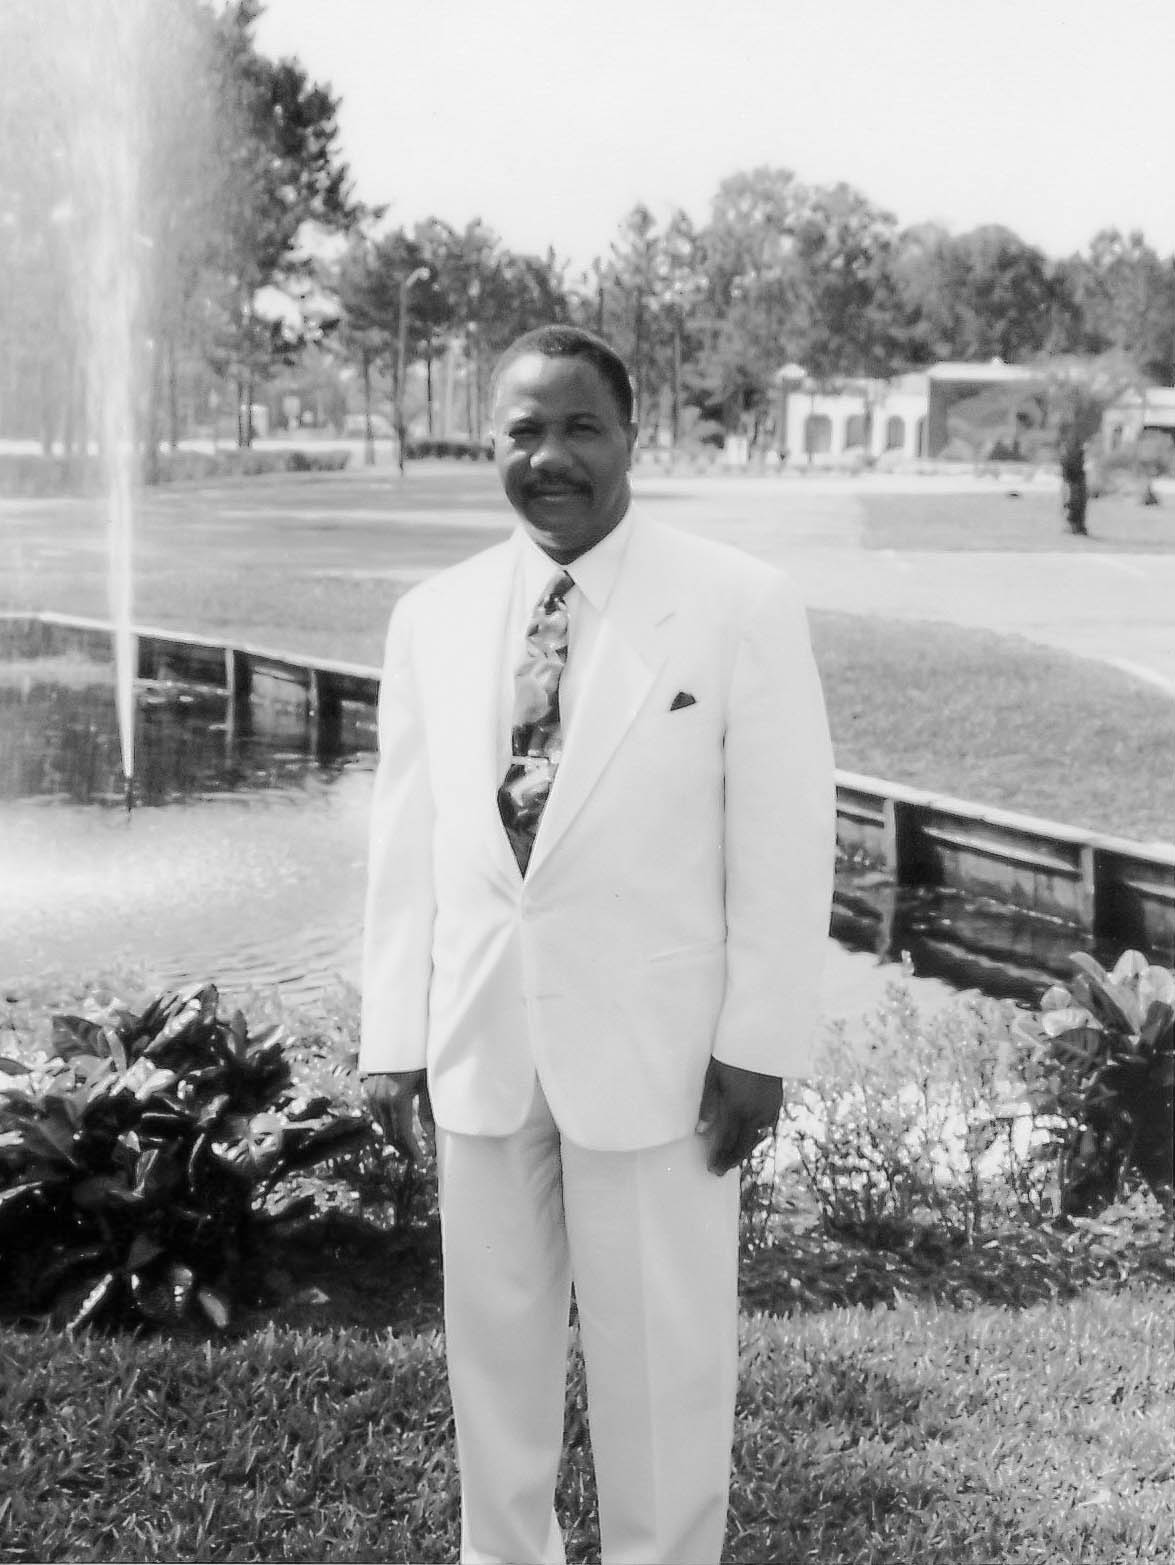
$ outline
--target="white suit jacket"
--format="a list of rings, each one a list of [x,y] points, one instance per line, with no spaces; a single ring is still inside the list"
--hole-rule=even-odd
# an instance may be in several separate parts
[[[585,1147],[617,1150],[660,1145],[694,1131],[709,1056],[752,1070],[792,1077],[809,1071],[821,962],[829,924],[835,815],[831,746],[803,610],[783,574],[746,554],[636,517],[619,577],[609,600],[525,878],[513,858],[497,809],[501,655],[518,545],[511,539],[429,579],[402,597],[391,617],[380,696],[380,755],[373,795],[364,955],[361,1071],[428,1069],[434,1111],[441,1126],[455,1133],[502,1135],[518,1129],[531,1103],[536,1070],[561,1133]]]

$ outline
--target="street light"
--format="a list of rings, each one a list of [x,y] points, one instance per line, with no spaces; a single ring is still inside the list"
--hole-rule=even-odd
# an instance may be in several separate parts
[[[429,267],[421,266],[406,275],[400,284],[397,354],[396,393],[396,417],[399,473],[403,476],[405,469],[404,385],[407,324],[408,295],[413,284],[429,276]]]

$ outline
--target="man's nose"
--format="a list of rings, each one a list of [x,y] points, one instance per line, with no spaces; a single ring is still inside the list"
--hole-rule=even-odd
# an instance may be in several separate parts
[[[570,456],[562,436],[557,430],[547,430],[531,456],[531,466],[547,470],[556,470],[563,469],[571,465]]]

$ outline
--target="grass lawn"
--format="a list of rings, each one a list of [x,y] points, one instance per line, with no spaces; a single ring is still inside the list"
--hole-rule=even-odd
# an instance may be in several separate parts
[[[143,494],[136,520],[134,614],[138,623],[185,630],[306,654],[378,664],[390,609],[406,581],[456,561],[506,535],[510,525],[493,493],[494,474],[461,470],[432,483],[423,479],[398,495],[392,483],[368,483],[327,475],[251,479],[206,486],[180,485]],[[0,501],[0,609],[52,610],[109,619],[106,555],[100,511],[95,501]]]
[[[839,767],[1112,834],[1169,842],[1175,839],[1175,706],[1169,697],[1109,666],[1043,648],[1020,638],[936,623],[909,623],[821,612],[812,616],[813,635],[826,692]]]
[[[961,1311],[907,1301],[887,1310],[839,1309],[788,1317],[744,1316],[728,1562],[811,1561],[826,1565],[1040,1565],[1168,1562],[1175,1484],[1168,1430],[1175,1369],[1169,1329],[1169,1293],[1137,1283],[1126,1290],[1012,1310],[983,1305]],[[0,1507],[3,1560],[277,1560],[423,1562],[456,1558],[457,1484],[441,1345],[437,1331],[269,1324],[221,1341],[0,1332],[0,1405],[8,1483]],[[572,1565],[599,1558],[582,1367],[576,1352],[567,1400],[565,1459],[557,1500]]]
[[[1088,538],[1073,536],[1066,527],[1057,494],[1027,491],[1012,499],[1004,492],[942,495],[876,494],[863,487],[859,498],[864,515],[863,542],[866,548],[918,551],[1093,552],[1122,552],[1175,553],[1175,497],[1167,495],[1158,507],[1143,507],[1134,496],[1114,495],[1091,501],[1087,517]]]

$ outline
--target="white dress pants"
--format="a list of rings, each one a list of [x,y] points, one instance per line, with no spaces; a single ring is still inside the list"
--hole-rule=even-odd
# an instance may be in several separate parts
[[[463,1565],[562,1565],[565,1553],[553,1506],[562,1442],[571,1287],[574,1283],[587,1376],[590,1425],[598,1491],[603,1565],[718,1565],[725,1528],[737,1369],[738,1174],[710,1175],[701,1137],[632,1152],[599,1152],[578,1147],[561,1137],[538,1085],[526,1123],[512,1136],[489,1138],[436,1131],[444,1257],[446,1346],[461,1479]]]

